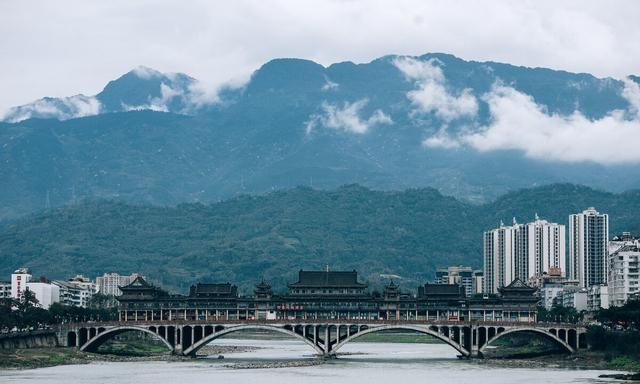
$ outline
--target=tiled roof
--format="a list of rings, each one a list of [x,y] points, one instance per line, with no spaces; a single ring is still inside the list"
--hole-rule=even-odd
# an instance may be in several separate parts
[[[357,271],[306,271],[300,270],[299,275],[298,282],[287,285],[290,287],[353,287],[364,288],[368,286],[357,281]]]

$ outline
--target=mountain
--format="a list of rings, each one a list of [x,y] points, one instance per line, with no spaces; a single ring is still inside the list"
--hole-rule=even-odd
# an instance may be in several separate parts
[[[615,194],[569,184],[557,184],[508,193],[491,203],[476,205],[445,196],[430,188],[394,192],[374,191],[354,184],[326,192],[303,187],[256,196],[245,195],[214,204],[181,204],[175,207],[162,207],[105,201],[80,203],[30,216],[0,227],[1,275],[7,276],[18,267],[30,267],[36,275],[43,274],[50,278],[65,278],[80,273],[93,277],[108,271],[144,273],[149,279],[172,289],[181,290],[198,281],[237,283],[247,293],[263,275],[279,290],[294,279],[299,269],[320,269],[328,265],[334,269],[357,269],[363,278],[377,288],[386,280],[380,275],[396,275],[395,281],[406,289],[413,289],[420,283],[432,280],[436,268],[462,264],[482,268],[482,232],[515,217],[521,222],[532,220],[536,212],[543,218],[566,224],[569,215],[591,206],[609,214],[611,235],[628,230],[640,233],[640,190]]]
[[[58,98],[46,97],[25,105],[12,108],[2,117],[3,121],[14,123],[33,118],[42,119],[54,119],[63,120],[108,113],[116,113],[134,110],[151,110],[163,112],[188,113],[199,107],[200,99],[203,95],[199,88],[196,80],[184,74],[178,73],[165,74],[150,68],[140,66],[117,79],[109,82],[101,92],[93,96],[77,95],[69,97]]]
[[[326,67],[304,59],[276,59],[262,65],[243,87],[222,89],[215,97],[207,97],[197,81],[183,74],[166,75],[143,66],[108,84],[97,96],[46,100],[53,113],[29,114],[36,106],[25,107],[14,115],[38,117],[0,125],[0,179],[5,182],[0,190],[0,220],[7,220],[48,207],[57,207],[84,199],[115,199],[127,202],[167,205],[214,202],[242,194],[260,193],[303,185],[326,190],[353,183],[380,190],[432,187],[448,195],[478,204],[490,201],[509,191],[546,184],[570,182],[618,193],[640,187],[636,130],[640,130],[640,88],[635,77],[619,80],[541,68],[519,67],[501,63],[466,61],[448,54],[429,54],[418,57],[386,56],[365,64],[337,63]],[[79,109],[88,117],[71,118]]]

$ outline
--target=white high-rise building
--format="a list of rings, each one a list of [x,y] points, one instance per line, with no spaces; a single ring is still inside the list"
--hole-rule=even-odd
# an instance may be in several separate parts
[[[524,225],[527,233],[526,242],[527,246],[526,255],[522,255],[522,260],[526,261],[527,265],[522,268],[526,271],[527,279],[534,276],[541,276],[545,273],[549,273],[551,269],[560,269],[562,276],[566,276],[566,242],[565,238],[566,230],[564,225],[553,223],[539,219],[536,214],[536,221]]]
[[[594,285],[600,285],[607,284],[608,266],[607,267],[608,245],[608,215],[599,213],[595,208],[591,207],[581,213],[569,215],[569,272],[570,278],[579,280],[581,286],[587,288]]]
[[[484,232],[484,293],[498,293],[498,289],[507,285],[515,279],[515,235],[517,223],[512,226],[506,226],[501,222],[500,227],[489,231]]]
[[[539,219],[536,214],[535,221],[525,224],[518,224],[514,218],[512,226],[505,226],[502,222],[500,227],[484,233],[484,293],[497,293],[499,288],[507,285],[516,279],[527,281],[532,277],[547,273],[552,269],[559,269],[564,277],[566,259],[565,244],[565,226]]]

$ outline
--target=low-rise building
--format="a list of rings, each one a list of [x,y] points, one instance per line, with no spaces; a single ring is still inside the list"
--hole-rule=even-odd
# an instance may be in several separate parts
[[[87,308],[95,290],[95,285],[87,278],[78,274],[77,276],[66,281],[60,279],[52,282],[60,288],[60,302],[67,305],[82,307]]]
[[[587,310],[588,298],[588,293],[586,289],[578,287],[565,287],[562,292],[562,307],[574,308],[578,311]]]
[[[0,281],[0,299],[9,298],[11,298],[11,281]]]
[[[483,286],[483,272],[480,270],[475,270],[468,266],[449,266],[451,267],[438,269],[436,272],[436,278],[435,282],[438,284],[456,284],[464,287],[466,296],[470,297],[476,294],[481,294]]]
[[[590,287],[588,291],[587,304],[587,311],[597,311],[604,308],[604,309],[609,308],[609,302],[608,285],[596,285]]]
[[[52,304],[60,301],[60,289],[57,285],[46,282],[28,282],[26,288],[34,294],[38,302],[38,306],[44,309],[48,309]]]
[[[105,273],[104,275],[96,278],[96,282],[95,286],[96,292],[104,295],[111,296],[120,296],[122,293],[119,287],[128,285],[132,283],[135,279],[141,275],[137,273],[133,273],[130,275],[121,275],[117,273]]]

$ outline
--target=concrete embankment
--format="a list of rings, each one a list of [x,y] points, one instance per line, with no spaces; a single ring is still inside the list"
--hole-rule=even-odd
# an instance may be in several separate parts
[[[14,333],[0,334],[0,350],[5,351],[21,348],[30,348],[53,347],[58,346],[58,341],[55,332],[50,330],[36,330],[32,331],[19,333]]]

